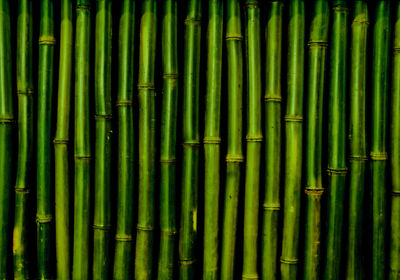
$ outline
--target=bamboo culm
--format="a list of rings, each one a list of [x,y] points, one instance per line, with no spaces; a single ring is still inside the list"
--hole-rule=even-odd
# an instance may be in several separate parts
[[[327,0],[317,0],[314,4],[314,9],[311,21],[311,25],[309,47],[309,62],[308,89],[306,129],[306,153],[305,180],[306,184],[305,191],[307,197],[306,202],[304,260],[304,280],[318,279],[319,275],[320,257],[321,211],[321,199],[324,189],[322,183],[322,134],[323,112],[323,103],[324,93],[326,52],[328,44],[329,14],[329,5]]]
[[[262,279],[277,279],[278,275],[278,249],[280,198],[280,176],[281,154],[281,103],[282,99],[281,92],[281,58],[282,36],[282,25],[283,1],[273,1],[269,3],[267,19],[266,34],[266,86],[264,98],[265,102],[265,135],[268,135],[265,140],[265,191],[263,207],[262,253]]]
[[[33,152],[33,92],[34,90],[32,72],[33,72],[32,63],[33,56],[32,53],[32,36],[33,26],[31,18],[32,16],[32,2],[29,0],[20,0],[18,4],[17,41],[17,61],[16,65],[17,77],[18,109],[18,153],[17,174],[15,188],[15,203],[14,218],[13,243],[14,267],[14,279],[26,279],[30,278],[29,264],[28,243],[29,237],[27,229],[29,224],[28,217],[28,206],[29,196],[32,180],[32,172],[31,167],[33,164],[32,160]]]
[[[155,214],[154,196],[155,180],[155,134],[156,130],[155,93],[154,77],[155,69],[155,55],[156,45],[157,9],[155,0],[143,0],[142,5],[140,28],[139,57],[138,101],[139,103],[139,196],[137,233],[136,246],[135,269],[135,279],[152,279],[153,248],[154,238]]]
[[[160,249],[158,267],[158,279],[174,279],[174,255],[175,241],[177,229],[176,228],[175,191],[176,179],[176,143],[177,121],[178,83],[177,22],[177,0],[164,0],[162,27],[162,48],[163,74],[163,98],[162,103],[161,126],[160,161],[161,176],[160,181]]]
[[[180,279],[193,279],[195,276],[195,259],[196,261],[195,249],[197,238],[197,222],[198,174],[200,137],[199,126],[199,99],[200,65],[201,31],[202,1],[196,0],[189,0],[187,6],[187,14],[185,22],[184,54],[183,108],[183,126],[182,130],[183,138],[183,148],[181,204],[180,236],[179,243]]]
[[[133,102],[134,98],[133,94],[134,86],[134,47],[135,25],[135,0],[124,0],[121,7],[119,22],[119,45],[118,94],[116,104],[118,116],[118,174],[117,219],[115,241],[115,251],[113,271],[113,279],[120,280],[129,279],[133,279],[133,269],[132,265],[134,248],[133,247],[133,236],[134,230],[133,213],[134,205],[133,201],[134,193],[134,135]]]
[[[349,279],[364,279],[363,270],[363,264],[361,263],[362,245],[362,221],[363,204],[364,196],[365,172],[367,160],[366,143],[365,107],[366,105],[366,77],[367,55],[368,13],[367,3],[364,1],[356,1],[354,4],[354,12],[352,26],[351,49],[351,80],[349,93],[350,97],[349,146],[349,202],[347,244],[346,277]]]
[[[332,19],[330,61],[330,82],[328,124],[328,165],[327,172],[328,178],[327,201],[327,213],[326,236],[324,272],[323,276],[325,280],[329,280],[340,279],[341,258],[343,239],[343,227],[344,201],[347,169],[346,162],[346,82],[347,64],[346,65],[347,56],[348,18],[348,9],[346,1],[334,1],[332,7]]]
[[[242,44],[243,37],[241,31],[241,17],[240,2],[237,0],[227,0],[227,22],[226,37],[227,59],[227,78],[228,82],[227,86],[228,98],[228,137],[226,163],[226,179],[224,203],[224,209],[222,235],[221,274],[221,279],[233,279],[235,274],[235,256],[238,208],[241,166],[244,160],[242,149],[242,102],[243,80],[243,67]]]
[[[72,280],[89,279],[89,254],[90,210],[91,164],[90,125],[90,116],[89,112],[90,92],[89,86],[90,80],[90,51],[91,9],[90,0],[78,0],[76,8],[76,29],[75,52],[75,132],[74,148],[75,160],[74,180],[75,184],[74,199],[74,220],[73,253],[72,276]]]
[[[219,213],[220,185],[220,152],[221,138],[220,134],[221,94],[222,64],[223,34],[223,0],[209,0],[208,16],[207,67],[207,80],[204,137],[203,141],[204,145],[205,176],[204,189],[204,214],[203,277],[204,280],[214,280],[218,279],[219,274],[219,216],[215,213]]]
[[[390,1],[377,1],[373,34],[372,81],[372,95],[371,138],[371,150],[370,154],[371,162],[372,202],[372,278],[377,280],[386,279],[386,268],[385,264],[386,252],[386,172],[387,151],[386,147],[388,84],[389,47],[390,33]]]
[[[258,278],[257,262],[259,205],[260,170],[261,158],[262,136],[261,107],[262,103],[261,68],[260,11],[258,0],[246,0],[246,31],[245,33],[247,69],[247,89],[248,93],[247,100],[247,120],[248,126],[246,139],[247,145],[246,169],[245,184],[244,228],[243,247],[243,268],[242,279],[253,279]]]
[[[39,60],[38,83],[37,135],[37,214],[36,218],[37,228],[37,258],[39,279],[49,279],[52,277],[51,264],[53,258],[52,254],[51,241],[53,216],[52,211],[52,196],[51,159],[51,120],[53,88],[53,72],[54,46],[56,42],[54,35],[53,0],[41,0],[41,7],[40,28],[39,43]]]
[[[0,104],[3,104],[0,108],[0,279],[6,279],[10,278],[9,269],[12,263],[9,258],[10,246],[11,242],[10,237],[10,203],[12,180],[12,173],[10,159],[13,158],[12,145],[14,133],[14,116],[12,90],[12,70],[11,42],[10,9],[8,0],[2,0],[0,3]]]
[[[392,93],[391,128],[391,161],[392,179],[391,228],[390,251],[390,261],[389,280],[395,280],[400,279],[400,237],[398,233],[400,232],[400,183],[398,175],[400,172],[400,2],[398,2],[396,6],[396,16],[394,28],[393,51]]]
[[[298,251],[300,224],[300,210],[302,170],[303,119],[304,74],[305,13],[304,0],[291,0],[289,4],[288,46],[287,67],[288,71],[287,78],[287,103],[286,114],[284,118],[285,123],[286,155],[284,175],[284,201],[283,222],[281,264],[281,279],[286,280],[297,279],[298,271]]]
[[[97,0],[96,5],[95,61],[94,79],[95,107],[95,139],[94,162],[94,204],[93,239],[93,279],[109,279],[111,269],[110,254],[111,232],[111,201],[110,196],[111,192],[110,185],[111,161],[112,121],[111,82],[111,53],[112,31],[112,1],[108,0]]]

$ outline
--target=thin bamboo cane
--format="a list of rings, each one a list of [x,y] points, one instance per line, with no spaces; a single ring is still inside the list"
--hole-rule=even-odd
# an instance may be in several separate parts
[[[298,248],[300,225],[300,211],[301,190],[302,168],[303,118],[304,73],[304,54],[305,32],[305,9],[303,0],[291,0],[289,4],[288,47],[287,66],[288,64],[287,85],[287,105],[285,119],[286,142],[285,151],[286,151],[284,189],[284,200],[283,223],[281,265],[281,279],[286,280],[297,279],[298,261]]]
[[[134,223],[133,219],[134,173],[134,139],[133,112],[134,66],[134,47],[135,25],[135,0],[124,0],[122,3],[119,24],[119,58],[118,81],[118,94],[116,103],[118,114],[118,177],[117,216],[115,243],[115,250],[113,274],[113,279],[120,280],[129,279],[133,279],[133,269],[132,265],[133,257],[133,237]]]
[[[187,16],[185,22],[184,60],[183,113],[183,153],[182,188],[181,195],[182,199],[181,206],[180,234],[179,245],[180,279],[193,279],[195,276],[194,272],[196,258],[195,255],[195,249],[197,237],[197,219],[198,175],[200,135],[199,134],[199,93],[201,30],[202,1],[196,0],[189,0],[187,5]]]
[[[257,263],[259,204],[260,173],[262,137],[261,108],[262,101],[261,94],[261,55],[260,32],[260,9],[258,5],[258,0],[247,0],[246,3],[246,49],[248,92],[247,101],[247,134],[246,138],[247,146],[245,190],[244,222],[243,267],[242,279],[258,279]]]
[[[390,266],[389,279],[394,280],[400,279],[400,221],[399,217],[400,213],[400,183],[398,174],[400,174],[400,2],[397,2],[396,9],[396,18],[394,28],[393,51],[392,95],[391,101],[392,105],[391,116],[391,159],[392,181],[392,198],[391,221],[390,257]]]
[[[352,27],[351,52],[351,62],[350,105],[349,140],[349,165],[350,169],[349,188],[349,214],[347,240],[346,278],[351,279],[363,279],[363,266],[361,262],[362,240],[360,236],[362,228],[362,219],[366,162],[367,164],[366,143],[365,106],[366,106],[366,75],[367,53],[368,13],[367,5],[365,1],[356,1],[353,8],[354,12]]]
[[[70,99],[71,91],[72,57],[73,41],[72,0],[61,0],[61,21],[60,44],[59,76],[58,83],[58,100],[56,133],[54,141],[55,161],[55,230],[57,279],[66,280],[71,278],[70,271],[71,267],[70,260],[70,234],[69,227],[70,223],[69,218],[69,200],[70,194],[69,190],[70,186],[69,175],[69,158],[68,154],[69,148]]]
[[[30,190],[30,186],[32,182],[32,173],[31,168],[32,164],[33,142],[33,99],[32,56],[32,2],[29,0],[19,0],[17,30],[17,63],[16,67],[17,75],[18,111],[18,158],[17,175],[15,189],[15,203],[13,241],[14,269],[14,279],[27,279],[31,276],[28,265],[29,261],[28,250],[28,242],[29,238],[27,230],[28,221],[27,210]]]
[[[209,280],[218,279],[219,265],[219,215],[220,183],[220,142],[221,144],[220,129],[221,95],[222,63],[223,35],[223,0],[209,0],[208,12],[207,71],[207,79],[204,138],[203,140],[204,146],[205,171],[204,194],[204,231],[203,262],[203,280]]]
[[[390,1],[377,1],[374,27],[372,77],[372,107],[371,130],[371,153],[370,151],[371,165],[372,200],[372,276],[374,280],[386,279],[386,267],[385,258],[386,252],[385,248],[386,244],[386,166],[387,157],[386,146],[387,106],[388,92],[388,77],[389,51],[390,27]]]
[[[39,40],[39,60],[38,83],[37,139],[37,214],[36,218],[37,226],[37,253],[38,273],[39,279],[50,279],[52,276],[52,250],[51,246],[52,238],[52,223],[53,221],[51,191],[52,186],[51,181],[51,120],[53,88],[53,71],[54,49],[56,41],[54,34],[53,0],[41,0],[41,7],[40,31]]]
[[[278,247],[280,199],[280,176],[281,154],[281,59],[282,33],[282,25],[283,1],[270,1],[268,11],[266,33],[266,87],[264,99],[265,99],[265,135],[267,135],[265,142],[265,191],[263,207],[263,226],[262,249],[262,279],[277,279],[278,275]]]
[[[324,257],[325,262],[324,273],[324,279],[340,279],[342,246],[343,242],[343,228],[344,200],[347,170],[346,161],[346,76],[348,17],[347,1],[334,1],[332,5],[332,20],[331,39],[330,62],[330,84],[328,126],[328,167],[327,172],[328,176],[326,245]]]
[[[13,156],[13,141],[14,117],[12,90],[12,80],[11,38],[10,13],[9,0],[2,0],[0,3],[0,105],[0,193],[0,279],[9,279],[9,267],[11,263],[9,259],[10,229],[10,194],[12,182],[12,175],[10,160]]]
[[[158,268],[158,279],[174,279],[174,253],[176,230],[175,195],[176,175],[176,135],[178,88],[178,63],[177,40],[177,0],[165,0],[163,10],[162,33],[162,52],[163,68],[164,74],[161,125],[160,162],[161,175],[160,179],[161,183],[160,188],[160,227],[161,231],[160,244],[160,250]]]
[[[90,60],[91,0],[78,0],[76,8],[76,29],[75,52],[75,139],[74,143],[75,163],[74,222],[73,255],[72,280],[89,279],[89,245],[90,217],[91,157],[89,105],[90,99],[90,89],[89,85],[90,79]]]
[[[110,251],[111,229],[110,171],[111,167],[112,115],[111,90],[111,59],[112,27],[112,1],[108,0],[96,0],[96,7],[95,59],[95,81],[94,85],[95,101],[95,140],[94,163],[94,210],[93,233],[93,279],[108,279],[110,276]]]
[[[222,236],[221,271],[221,279],[233,279],[235,268],[235,251],[237,224],[237,218],[239,194],[241,165],[244,160],[242,149],[242,102],[243,80],[242,36],[241,29],[241,17],[240,2],[237,0],[228,0],[227,5],[227,27],[226,34],[228,81],[228,137],[226,163],[227,167],[226,176],[225,197]]]
[[[308,95],[307,105],[308,103],[306,134],[306,185],[305,192],[307,196],[306,209],[306,214],[304,258],[304,279],[318,279],[319,275],[320,253],[320,239],[321,227],[320,223],[321,211],[321,199],[324,189],[322,183],[322,168],[321,164],[322,156],[322,138],[323,104],[325,76],[325,71],[326,51],[328,44],[329,8],[328,1],[324,0],[317,0],[314,4],[314,9],[312,17],[310,34],[309,49],[309,62]]]
[[[142,8],[140,30],[140,44],[139,67],[138,91],[139,105],[139,199],[137,232],[135,266],[135,278],[139,280],[142,279],[152,279],[153,246],[155,219],[154,191],[155,185],[155,132],[156,128],[155,115],[155,88],[154,83],[157,17],[156,10],[157,1],[153,0],[144,0],[142,3]]]

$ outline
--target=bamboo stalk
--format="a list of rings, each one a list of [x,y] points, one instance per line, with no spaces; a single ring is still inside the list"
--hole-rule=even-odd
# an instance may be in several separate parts
[[[2,104],[0,107],[0,279],[9,279],[9,268],[11,264],[9,259],[10,229],[10,202],[12,179],[12,174],[10,161],[13,157],[13,144],[14,116],[12,92],[12,74],[11,42],[10,9],[8,0],[2,0],[0,3],[0,103]]]
[[[57,279],[66,280],[71,278],[70,271],[71,267],[70,262],[70,241],[69,200],[70,194],[69,190],[70,186],[69,177],[69,134],[70,112],[71,81],[72,67],[73,30],[72,15],[72,0],[61,0],[61,7],[60,55],[59,64],[58,97],[56,134],[54,139],[55,163],[55,225],[56,259]]]
[[[176,230],[175,195],[176,175],[176,146],[178,87],[178,66],[177,31],[177,0],[164,0],[162,28],[162,46],[163,76],[163,98],[162,103],[161,126],[160,161],[161,176],[160,177],[160,225],[161,232],[160,243],[160,250],[158,268],[158,279],[174,279],[174,253]]]
[[[302,169],[303,129],[303,107],[304,85],[304,54],[305,32],[305,5],[303,0],[291,0],[289,4],[288,46],[287,67],[288,71],[287,78],[287,101],[286,114],[284,118],[285,124],[286,137],[285,155],[286,153],[285,165],[283,226],[282,241],[282,252],[280,260],[281,264],[281,279],[286,280],[297,279],[298,271],[298,251],[300,224],[300,212]]]
[[[154,0],[144,0],[142,3],[142,9],[140,29],[140,44],[139,67],[138,91],[139,105],[139,199],[137,232],[135,266],[135,279],[152,279],[152,260],[155,219],[154,191],[155,185],[155,132],[156,128],[155,115],[155,88],[154,84],[157,17],[156,10],[156,6],[157,2]]]
[[[243,249],[243,268],[242,279],[258,279],[257,261],[259,205],[260,172],[262,140],[261,117],[261,89],[261,55],[260,32],[260,10],[257,0],[246,0],[246,37],[247,81],[248,100],[247,111],[247,137],[246,135],[247,148],[245,186],[244,226]]]
[[[374,27],[372,77],[372,107],[371,130],[371,153],[370,151],[371,165],[372,200],[372,277],[377,280],[386,278],[385,248],[386,230],[386,163],[387,159],[386,144],[387,107],[388,91],[388,77],[389,51],[390,27],[390,1],[377,1]]]
[[[221,279],[233,279],[235,268],[235,251],[237,224],[237,217],[239,194],[241,165],[244,160],[242,149],[242,101],[243,79],[243,70],[241,20],[240,2],[237,0],[228,0],[227,5],[227,25],[226,36],[228,80],[228,137],[226,163],[226,176],[225,197],[222,236],[221,271]]]
[[[363,264],[361,263],[362,239],[360,237],[362,230],[362,222],[365,176],[365,172],[367,160],[366,147],[366,126],[365,122],[366,90],[367,41],[368,21],[368,14],[367,3],[364,1],[356,1],[353,8],[354,12],[352,27],[351,52],[351,66],[350,101],[349,144],[349,165],[350,169],[349,188],[349,224],[347,236],[347,248],[346,277],[349,279],[363,279]]]
[[[346,162],[346,79],[347,42],[348,16],[347,1],[334,1],[332,5],[332,16],[331,42],[330,59],[330,88],[328,110],[329,108],[328,123],[328,164],[327,173],[328,177],[327,208],[326,241],[326,245],[324,257],[324,279],[340,279],[342,246],[343,242],[342,238],[343,234],[344,198],[345,193],[347,169]]]
[[[309,64],[307,124],[306,131],[306,185],[305,192],[307,196],[306,209],[306,214],[304,258],[304,279],[318,279],[319,275],[320,253],[320,239],[321,227],[320,223],[321,211],[321,199],[324,189],[322,183],[322,168],[321,164],[322,156],[322,134],[323,112],[323,102],[324,92],[326,51],[328,44],[329,10],[328,0],[317,0],[314,4],[314,9],[312,17],[310,34],[309,49]]]
[[[400,237],[398,233],[400,232],[400,221],[399,217],[400,209],[400,183],[398,175],[400,172],[400,97],[400,18],[400,2],[397,2],[396,9],[396,15],[394,27],[393,52],[392,94],[391,127],[391,159],[392,181],[392,198],[391,221],[390,257],[390,266],[389,279],[393,280],[400,279]]]
[[[90,88],[89,84],[90,80],[90,56],[91,4],[91,0],[78,0],[76,8],[76,30],[75,53],[75,139],[74,143],[75,163],[75,168],[74,219],[73,256],[72,279],[76,280],[89,278],[89,234],[90,214],[91,160],[90,129],[89,104],[90,100]]]
[[[135,25],[135,0],[124,0],[121,7],[119,22],[119,52],[118,85],[118,94],[116,103],[118,115],[118,183],[117,208],[117,218],[115,242],[115,250],[113,275],[113,279],[120,280],[129,279],[133,279],[133,239],[134,223],[133,219],[134,173],[134,141],[133,112],[134,66],[134,47]]]
[[[265,135],[267,135],[265,142],[265,193],[263,207],[263,226],[262,249],[262,279],[277,279],[278,275],[278,237],[280,202],[280,176],[281,154],[281,65],[282,27],[283,1],[270,1],[268,11],[266,33],[266,74],[265,107]]]
[[[221,92],[222,66],[223,30],[223,0],[209,0],[208,11],[207,72],[207,80],[204,137],[203,141],[204,145],[204,165],[205,170],[204,193],[204,230],[203,261],[203,280],[209,280],[218,279],[219,274],[219,215],[220,183],[220,145],[221,141],[220,130]]]
[[[112,127],[111,78],[111,60],[112,26],[112,1],[108,0],[96,0],[96,7],[95,59],[95,81],[94,85],[95,99],[95,140],[94,163],[94,204],[93,239],[93,279],[108,279],[110,276],[110,251],[111,229],[111,203],[110,196],[111,192],[110,185]]]
[[[54,34],[53,0],[41,0],[41,7],[40,31],[39,40],[39,60],[38,83],[38,102],[37,125],[37,214],[36,218],[37,226],[37,251],[38,273],[40,279],[50,279],[52,275],[52,250],[51,246],[52,238],[52,225],[53,219],[51,197],[51,154],[51,120],[53,87],[53,71],[54,49],[56,41]]]
[[[17,61],[16,65],[17,77],[18,109],[18,161],[16,182],[15,189],[15,200],[13,240],[14,270],[14,279],[28,279],[30,276],[29,266],[28,243],[29,238],[27,228],[29,223],[27,210],[30,190],[30,186],[32,182],[32,173],[31,168],[32,164],[33,142],[33,99],[32,56],[32,2],[29,0],[20,0],[18,8],[17,35]]]
[[[199,95],[200,61],[202,1],[196,0],[189,0],[187,5],[187,16],[185,22],[184,57],[183,108],[183,142],[182,185],[181,198],[182,196],[181,209],[180,231],[179,248],[180,274],[180,279],[193,279],[195,276],[195,262],[196,260],[195,249],[197,238],[197,219],[198,175],[200,135],[199,134]]]

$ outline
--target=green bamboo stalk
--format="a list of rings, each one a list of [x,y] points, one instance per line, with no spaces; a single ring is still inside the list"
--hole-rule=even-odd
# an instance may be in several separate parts
[[[69,176],[69,134],[70,112],[71,81],[72,67],[73,32],[72,13],[72,0],[61,0],[61,7],[60,55],[59,64],[58,97],[56,134],[54,140],[55,162],[55,230],[57,279],[64,280],[71,279],[70,251],[69,210],[70,185]]]
[[[73,248],[73,256],[72,279],[76,280],[89,278],[89,247],[90,215],[91,157],[89,103],[90,89],[89,85],[90,81],[90,58],[91,0],[78,0],[76,8],[76,30],[75,53],[75,141],[74,145],[75,161],[74,227]]]
[[[112,34],[112,1],[108,0],[96,0],[96,7],[95,56],[95,81],[94,85],[95,101],[95,140],[94,163],[94,210],[93,233],[93,279],[108,279],[110,276],[110,251],[111,229],[110,171],[111,167],[112,116],[111,89],[111,56]]]
[[[175,197],[176,173],[176,134],[178,90],[178,69],[177,34],[177,0],[164,0],[162,28],[162,57],[164,74],[161,125],[160,162],[161,175],[160,178],[160,224],[161,233],[160,240],[160,250],[158,266],[158,279],[174,279],[174,250],[176,231]]]
[[[400,213],[400,182],[398,176],[400,172],[400,93],[400,16],[400,2],[397,2],[396,9],[396,16],[394,28],[393,51],[392,95],[391,126],[391,159],[392,181],[392,198],[391,221],[390,257],[390,268],[389,279],[394,280],[400,279],[400,237],[398,233],[400,232],[400,221],[399,217]]]
[[[200,135],[199,134],[199,92],[200,70],[201,25],[202,1],[196,0],[189,0],[187,6],[187,16],[185,22],[184,61],[183,104],[183,142],[182,185],[181,198],[182,196],[180,228],[179,250],[180,272],[180,279],[193,279],[195,276],[195,264],[196,260],[195,249],[197,237],[197,219],[198,175]]]
[[[366,75],[367,53],[368,13],[367,3],[364,1],[356,1],[354,4],[354,12],[352,26],[351,51],[351,66],[350,101],[349,143],[349,165],[350,169],[349,188],[349,214],[347,239],[347,250],[346,273],[347,279],[363,279],[363,266],[361,262],[362,246],[362,219],[366,162],[367,164],[366,143],[365,107],[366,105]]]
[[[52,236],[52,223],[53,219],[51,197],[51,149],[51,121],[53,86],[53,71],[54,49],[56,41],[54,34],[53,0],[41,0],[41,13],[40,24],[39,47],[38,93],[37,134],[37,214],[36,218],[37,228],[37,255],[38,275],[40,279],[50,279],[52,276],[52,250],[51,246]]]
[[[207,70],[207,79],[206,100],[204,137],[203,141],[204,145],[204,165],[205,170],[204,193],[204,230],[203,261],[203,280],[214,280],[218,279],[219,267],[218,263],[219,259],[219,215],[220,183],[220,142],[221,144],[220,129],[221,93],[222,65],[223,33],[223,0],[209,0],[208,11]]]
[[[326,51],[328,44],[329,14],[329,6],[327,0],[317,0],[314,4],[314,9],[312,17],[310,34],[309,49],[308,101],[307,121],[306,134],[306,183],[305,192],[307,196],[306,209],[306,214],[304,258],[304,280],[319,278],[320,255],[321,211],[321,199],[324,189],[322,183],[322,168],[321,164],[322,156],[322,134],[323,112],[323,102],[324,92]]]
[[[247,146],[245,190],[244,212],[243,265],[242,279],[258,279],[257,260],[258,234],[260,173],[262,137],[261,118],[261,106],[262,102],[261,93],[261,55],[260,32],[260,9],[258,5],[258,0],[246,0],[246,30],[245,34],[246,39],[247,79],[248,83],[247,90],[248,92],[247,101],[247,137],[246,135]]]
[[[154,0],[144,0],[142,3],[142,8],[140,28],[140,44],[138,89],[139,109],[139,199],[137,232],[135,266],[135,279],[152,279],[153,243],[154,236],[155,216],[154,194],[155,186],[155,133],[156,129],[155,96],[154,76],[155,70],[156,30],[157,21],[156,6],[157,2]]]
[[[32,19],[32,2],[29,0],[19,0],[17,30],[17,63],[16,67],[17,75],[18,113],[18,158],[17,175],[15,189],[15,203],[13,239],[14,271],[14,279],[26,279],[30,278],[30,273],[28,265],[29,260],[28,251],[28,242],[29,238],[27,228],[29,223],[27,215],[27,211],[30,189],[32,182],[32,174],[31,167],[33,164],[32,160],[33,146],[33,98],[32,57],[32,34],[33,30]]]
[[[389,53],[390,25],[390,1],[377,1],[373,35],[372,90],[371,144],[371,153],[370,151],[371,165],[372,199],[372,278],[377,280],[386,279],[386,265],[385,258],[386,251],[385,247],[386,231],[386,163],[387,159],[386,144],[387,107],[388,91],[388,75]]]
[[[328,123],[328,164],[327,173],[328,177],[327,208],[326,241],[324,259],[324,279],[328,280],[339,279],[341,271],[341,259],[343,239],[343,232],[344,200],[347,170],[346,161],[346,91],[347,68],[346,70],[347,48],[348,12],[347,1],[333,1],[332,8],[331,47],[330,54],[330,88],[328,110],[329,108]]]
[[[134,46],[135,24],[135,0],[124,0],[122,3],[119,24],[119,47],[118,94],[116,103],[118,115],[118,175],[117,218],[115,242],[115,250],[113,275],[113,279],[119,280],[132,279],[133,275],[132,263],[133,259],[133,233],[134,228],[133,213],[134,179],[134,139],[133,112],[134,64]]]
[[[268,9],[266,32],[266,86],[264,100],[265,98],[265,135],[267,135],[265,142],[265,191],[263,207],[263,221],[262,254],[262,279],[277,279],[278,275],[278,234],[279,222],[280,200],[279,196],[280,190],[281,141],[281,62],[282,30],[282,25],[283,1],[270,1]]]
[[[226,176],[225,197],[222,236],[221,271],[221,279],[233,279],[235,270],[235,251],[237,224],[237,218],[239,194],[241,165],[244,160],[242,149],[242,102],[243,80],[242,34],[241,29],[241,13],[239,0],[228,0],[227,5],[227,19],[226,42],[227,51],[228,107],[228,137],[226,163]]]
[[[14,116],[12,92],[12,69],[11,42],[10,9],[8,0],[2,0],[0,3],[0,105],[0,193],[0,279],[9,279],[9,267],[11,263],[9,259],[10,229],[10,194],[12,182],[12,175],[10,160],[13,156],[13,140]]]
[[[286,114],[284,118],[285,123],[286,139],[285,153],[286,157],[285,162],[283,228],[282,239],[282,252],[280,260],[281,264],[281,279],[286,280],[297,279],[298,265],[298,249],[300,225],[300,211],[302,168],[303,130],[303,107],[304,85],[304,54],[305,32],[305,9],[303,0],[291,0],[288,7],[289,11],[288,40],[287,73],[287,101]]]

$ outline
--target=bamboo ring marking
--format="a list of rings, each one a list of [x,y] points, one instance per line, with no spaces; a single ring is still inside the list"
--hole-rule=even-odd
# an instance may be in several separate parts
[[[131,100],[118,100],[116,103],[116,107],[129,107],[133,105],[133,101]]]
[[[249,142],[261,142],[263,141],[263,137],[261,136],[246,136],[246,141]]]
[[[308,45],[310,49],[311,48],[327,48],[328,46],[328,42],[323,40],[316,40],[314,41],[309,41]]]
[[[301,116],[291,115],[287,115],[284,117],[284,121],[287,122],[299,122],[299,123],[303,122],[303,117]]]
[[[78,10],[89,10],[91,9],[90,4],[78,4],[76,8]]]
[[[206,137],[203,139],[203,143],[206,144],[220,144],[221,142],[221,138],[219,137]]]
[[[145,226],[137,225],[137,230],[142,231],[153,231],[154,229],[153,227],[149,226]]]
[[[186,259],[182,259],[178,261],[180,262],[179,263],[182,265],[188,265],[193,264],[198,260],[196,259],[190,259],[184,260]]]
[[[177,234],[177,231],[160,230],[161,234],[169,236],[173,236]]]
[[[0,118],[0,123],[14,123],[16,120],[13,118],[7,117],[9,118],[5,117],[4,118]]]
[[[129,242],[133,241],[133,239],[132,235],[122,235],[116,234],[115,239],[116,241],[125,242]]]
[[[53,216],[50,214],[51,215],[38,216],[36,218],[36,223],[40,224],[44,224],[49,223],[53,220]]]
[[[25,90],[17,90],[17,94],[20,95],[27,95],[25,96],[33,95],[34,91],[33,89],[27,89]]]
[[[160,163],[169,164],[175,164],[176,162],[176,158],[172,158],[170,159],[160,159]]]
[[[247,0],[245,4],[246,7],[249,8],[258,8],[258,6],[259,8],[258,1],[251,0]]]
[[[95,120],[100,120],[104,119],[109,120],[107,119],[112,119],[112,114],[95,114],[94,116]]]
[[[179,74],[177,73],[164,73],[163,76],[164,79],[178,79]]]
[[[55,144],[63,144],[67,145],[69,142],[69,140],[67,139],[54,139],[53,142]]]
[[[258,274],[242,274],[242,280],[249,279],[249,280],[254,279],[259,279],[259,278]]]
[[[277,95],[268,95],[270,96],[265,96],[264,99],[266,102],[280,102],[282,101],[282,97]]]
[[[201,23],[201,19],[195,18],[186,18],[184,22],[186,25],[193,24],[199,24]]]
[[[311,187],[307,187],[305,188],[305,192],[308,196],[309,195],[321,196],[323,194],[324,190],[324,188],[317,188]]]
[[[226,162],[229,163],[240,163],[244,161],[244,157],[241,155],[229,155],[229,153],[226,157]]]
[[[346,175],[348,171],[348,169],[346,168],[327,168],[327,171],[328,175],[333,175],[346,176]]]
[[[281,263],[288,264],[296,264],[298,263],[298,259],[286,259],[281,257],[280,260]]]
[[[399,197],[400,197],[400,191],[392,191],[392,196]]]
[[[15,192],[18,194],[28,194],[30,193],[30,189],[26,187],[24,188],[15,188]]]
[[[356,23],[369,25],[369,20],[367,18],[363,17],[358,17],[360,18],[357,18],[353,20],[353,24]]]
[[[394,55],[395,54],[399,54],[400,52],[400,47],[394,47],[393,50]]]
[[[93,224],[92,228],[96,230],[102,230],[104,231],[111,230],[111,225],[99,225]]]
[[[239,33],[235,33],[232,32],[228,33],[226,35],[226,40],[228,41],[232,40],[233,41],[241,41],[243,40],[243,36]]]
[[[371,152],[370,155],[371,160],[378,161],[383,161],[387,160],[388,157],[386,152]]]
[[[81,160],[88,161],[92,160],[92,156],[90,155],[74,155],[74,158],[77,160]]]
[[[266,211],[279,211],[281,209],[280,204],[273,204],[269,205],[267,204],[263,204],[263,209]]]
[[[56,44],[56,40],[54,36],[41,36],[39,39],[39,45],[54,45]]]
[[[351,161],[367,161],[368,159],[368,157],[364,156],[350,156],[349,159]]]
[[[140,91],[140,89],[144,90],[142,89],[154,90],[155,88],[154,83],[139,83],[137,86]]]

